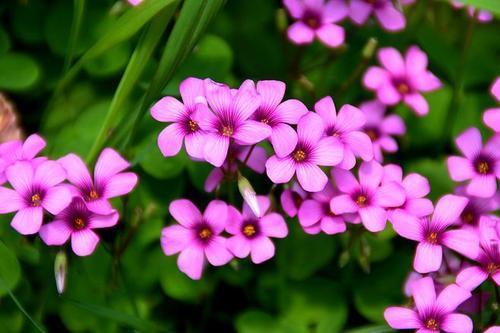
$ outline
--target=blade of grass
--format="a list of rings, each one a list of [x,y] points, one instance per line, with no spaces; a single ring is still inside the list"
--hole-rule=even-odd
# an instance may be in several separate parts
[[[459,2],[466,4],[474,6],[474,7],[490,11],[492,12],[498,16],[500,16],[500,2],[497,0],[462,0]]]
[[[161,58],[159,66],[143,99],[140,106],[132,117],[130,130],[126,130],[128,134],[121,146],[122,152],[132,142],[139,123],[152,102],[161,92],[166,86],[168,82],[171,78],[175,70],[189,54],[203,32],[225,2],[225,0],[186,0],[182,8],[180,15],[168,40],[164,51]]]
[[[116,120],[120,118],[119,114],[123,107],[144,70],[153,52],[156,48],[163,34],[179,3],[179,0],[175,0],[161,11],[157,15],[152,21],[150,25],[144,32],[128,64],[113,98],[103,124],[95,141],[86,159],[89,164],[94,161],[109,135],[113,132],[112,125],[117,123]]]
[[[73,20],[71,29],[70,33],[70,37],[64,66],[63,73],[66,73],[69,69],[73,60],[74,55],[76,47],[82,24],[85,6],[85,0],[74,0]]]
[[[163,327],[158,324],[143,320],[134,316],[108,308],[103,306],[85,303],[75,300],[66,298],[65,300],[69,303],[75,306],[101,317],[106,318],[125,325],[147,332],[167,332],[167,329]]]
[[[5,285],[5,287],[10,297],[17,307],[31,323],[36,329],[38,332],[45,333],[47,332],[43,326],[35,321],[35,320],[25,309],[17,298],[10,289],[11,288],[8,288],[4,282],[3,278],[0,275],[0,285]]]

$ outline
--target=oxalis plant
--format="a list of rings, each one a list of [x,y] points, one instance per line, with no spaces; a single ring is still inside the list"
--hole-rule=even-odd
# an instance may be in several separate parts
[[[500,77],[498,36],[500,5],[496,0],[433,1],[429,0],[287,0],[279,1],[213,0],[55,1],[29,0],[0,3],[0,215],[0,327],[2,332],[201,332],[379,333],[406,330],[421,333],[500,333],[500,220],[497,213],[500,206]]]

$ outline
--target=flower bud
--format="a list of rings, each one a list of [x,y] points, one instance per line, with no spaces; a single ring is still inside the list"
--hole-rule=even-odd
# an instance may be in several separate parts
[[[372,58],[376,50],[378,42],[377,39],[373,38],[370,38],[365,45],[362,51],[362,56],[364,59],[368,59]]]
[[[238,174],[238,189],[244,200],[248,205],[252,211],[257,217],[261,217],[261,213],[260,208],[258,204],[256,193],[248,180],[240,174]]]
[[[64,292],[66,283],[67,268],[68,266],[67,257],[65,251],[61,250],[60,250],[55,257],[54,268],[55,277],[57,290],[60,295]]]

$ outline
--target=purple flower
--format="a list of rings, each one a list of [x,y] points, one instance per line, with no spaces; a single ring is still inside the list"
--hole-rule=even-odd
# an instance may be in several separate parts
[[[20,140],[13,140],[0,144],[0,184],[4,184],[6,180],[5,172],[8,167],[19,161],[33,162],[39,164],[47,159],[44,157],[35,158],[38,153],[45,148],[46,144],[45,140],[37,134],[31,134],[24,142]]]
[[[204,188],[206,192],[211,192],[216,189],[224,178],[225,177],[234,177],[238,167],[237,161],[234,160],[230,167],[228,164],[228,159],[227,159],[223,166],[214,169],[210,172],[205,181]],[[267,159],[267,154],[264,148],[255,145],[246,163],[247,166],[254,171],[260,174],[264,173],[265,169],[265,163]],[[230,152],[236,159],[242,163],[247,159],[247,156],[252,148],[248,146],[243,146],[233,145]]]
[[[323,190],[312,194],[311,199],[307,199],[302,203],[298,212],[298,219],[305,232],[311,234],[316,234],[322,231],[327,234],[331,235],[339,233],[345,232],[347,227],[343,217],[334,214],[330,208],[330,200],[335,196],[335,191],[332,185],[328,183]]]
[[[125,160],[114,150],[110,148],[105,148],[101,153],[96,163],[94,171],[94,178],[93,180],[84,162],[76,154],[69,154],[59,159],[59,163],[63,166],[66,171],[68,180],[76,187],[70,187],[73,191],[75,196],[81,196],[86,203],[89,209],[97,213],[108,214],[113,210],[108,199],[127,194],[136,186],[138,178],[136,174],[131,172],[121,172],[131,165]]]
[[[344,28],[333,23],[341,20],[347,16],[348,8],[343,0],[330,0],[326,1],[320,0],[282,0],[290,15],[298,21],[294,23],[288,28],[287,34],[289,39],[295,44],[302,45],[311,43],[316,36],[325,46],[333,48],[339,46],[344,42],[345,34]]]
[[[258,196],[257,198],[262,216],[257,217],[245,202],[243,206],[242,215],[235,207],[229,206],[228,214],[228,223],[225,230],[233,236],[227,239],[226,244],[227,248],[238,258],[244,258],[250,255],[253,263],[259,264],[273,257],[275,253],[275,247],[270,238],[283,238],[287,236],[288,230],[286,223],[282,216],[274,212],[269,213],[270,201],[268,197],[264,196]]]
[[[455,141],[459,150],[463,153],[464,157],[454,156],[449,157],[447,161],[448,169],[451,179],[458,182],[470,180],[465,191],[470,195],[486,198],[494,195],[497,188],[497,178],[500,178],[500,137],[493,137],[483,148],[481,134],[477,128],[469,128],[458,136]]]
[[[212,112],[206,107],[200,104],[200,127],[208,132],[205,138],[206,142],[204,148],[204,159],[216,167],[220,167],[224,162],[228,153],[230,142],[234,139],[239,145],[253,145],[265,139],[270,136],[272,131],[270,126],[263,123],[252,120],[250,118],[260,105],[260,98],[253,87],[253,82],[249,81],[244,82],[240,88],[234,92],[226,85],[220,84],[208,79],[205,82],[206,97]]]
[[[495,229],[495,222],[491,219],[489,217],[483,216],[480,221],[479,233],[480,247],[479,254],[473,259],[480,265],[476,265],[463,269],[457,276],[456,283],[467,290],[473,290],[490,277],[491,277],[498,287],[500,284],[500,240]]]
[[[95,213],[89,210],[81,197],[75,197],[69,206],[55,216],[54,221],[46,224],[42,226],[39,233],[42,240],[49,246],[62,245],[71,237],[71,244],[73,252],[79,256],[87,256],[93,253],[99,241],[99,236],[91,229],[104,228],[108,228],[117,224],[119,216],[116,211],[103,215]]]
[[[403,178],[403,172],[400,166],[393,164],[384,165],[384,176],[382,180],[382,184],[389,182],[395,182],[399,184],[403,187],[405,194],[405,202],[397,208],[404,210],[408,213],[417,217],[422,217],[430,215],[433,211],[433,205],[431,200],[424,197],[430,193],[430,186],[428,180],[420,174],[414,173],[409,174]],[[390,213],[389,215],[389,220],[391,220]]]
[[[163,229],[161,241],[162,249],[166,255],[172,255],[180,252],[177,262],[179,269],[191,278],[196,280],[201,278],[203,267],[207,261],[214,266],[221,266],[227,264],[233,257],[230,252],[226,249],[226,239],[220,235],[226,226],[228,217],[228,208],[227,204],[219,200],[214,200],[209,203],[203,215],[191,201],[184,199],[172,201],[169,207],[169,212],[179,224],[170,226]]]
[[[282,193],[280,197],[280,201],[283,211],[290,217],[294,217],[296,216],[303,201],[308,197],[308,193],[303,190],[295,181],[290,189],[285,189]]]
[[[283,157],[291,153],[292,146],[285,139],[292,137],[294,130],[289,124],[297,124],[301,117],[308,113],[307,107],[301,102],[295,99],[292,99],[282,102],[286,86],[282,81],[261,81],[257,82],[256,89],[261,98],[261,102],[259,107],[255,112],[251,118],[255,120],[270,126],[272,130],[270,140],[277,156]]]
[[[375,100],[361,103],[360,110],[366,115],[366,121],[363,130],[369,137],[373,145],[373,151],[374,159],[379,162],[383,161],[383,152],[395,153],[398,149],[398,145],[396,141],[392,136],[401,136],[405,134],[406,128],[404,123],[400,116],[394,114],[383,117],[386,111],[386,107],[378,101]]]
[[[466,197],[469,199],[468,203],[459,218],[458,222],[463,227],[467,228],[467,227],[475,229],[479,227],[479,222],[482,216],[490,215],[500,208],[500,193],[496,191],[495,195],[490,198],[480,198],[467,195],[465,186],[460,186],[455,189],[455,194]]]
[[[350,0],[350,11],[349,15],[352,21],[360,25],[364,24],[372,13],[373,13],[383,28],[389,31],[398,31],[405,28],[406,22],[404,15],[398,10],[394,6],[390,0]]]
[[[336,196],[331,200],[330,205],[332,212],[338,215],[342,214],[355,213],[359,214],[362,223],[370,232],[379,232],[385,228],[387,217],[387,208],[397,207],[402,205],[405,200],[405,195],[403,187],[395,182],[381,183],[384,173],[383,167],[375,161],[361,163],[359,170],[359,183],[352,173],[342,169],[336,168],[332,170],[332,175],[339,190],[342,194]]]
[[[325,132],[327,136],[332,136],[337,138],[343,143],[343,160],[338,166],[348,170],[354,168],[356,161],[356,156],[360,157],[365,161],[369,161],[373,159],[373,153],[372,144],[368,135],[362,132],[362,128],[366,121],[364,113],[354,106],[348,105],[343,105],[337,115],[332,97],[325,97],[315,104],[315,112],[320,115],[325,125]]]
[[[385,310],[384,316],[389,325],[394,329],[416,329],[420,333],[443,332],[458,333],[472,333],[473,327],[472,321],[468,316],[454,312],[459,305],[471,297],[471,293],[455,284],[451,284],[441,291],[437,297],[434,283],[431,277],[426,277],[414,282],[412,290],[413,298],[416,308],[415,310],[403,307],[390,307]]]
[[[499,134],[500,130],[500,108],[490,108],[484,111],[483,118],[483,122],[494,131]],[[495,81],[491,88],[491,93],[495,98],[497,102],[500,102],[500,76]]]
[[[196,116],[197,104],[207,104],[204,95],[204,84],[203,80],[195,78],[187,78],[181,83],[179,88],[183,103],[172,97],[168,96],[155,103],[151,109],[151,114],[153,118],[159,121],[172,123],[161,132],[158,138],[158,145],[163,155],[167,157],[178,154],[184,141],[188,155],[196,159],[202,159],[204,156],[203,152],[204,142],[204,131],[200,129],[199,123]]]
[[[443,245],[469,258],[475,258],[479,250],[479,243],[477,235],[474,231],[461,229],[447,230],[460,216],[468,202],[468,198],[452,195],[444,195],[437,203],[432,217],[418,218],[402,210],[398,209],[393,212],[391,216],[393,226],[395,231],[402,237],[419,242],[414,260],[414,269],[420,273],[427,273],[436,271],[441,267],[442,259]]]
[[[493,326],[484,331],[484,333],[500,333],[500,326]]]
[[[69,205],[71,198],[71,194],[69,190],[60,184],[66,179],[66,174],[64,170],[57,162],[51,161],[42,162],[39,166],[35,167],[30,163],[21,161],[9,167],[6,171],[6,177],[13,189],[4,187],[0,187],[0,214],[17,212],[12,220],[11,225],[15,230],[24,235],[34,234],[38,232],[42,224],[44,211],[45,210],[54,215],[60,212]]]
[[[298,132],[287,133],[287,137],[284,138],[284,142],[288,142],[292,148],[289,155],[281,158],[275,155],[271,156],[266,163],[267,174],[274,183],[285,183],[291,180],[296,172],[298,181],[304,190],[311,192],[317,192],[322,190],[328,182],[328,178],[319,166],[333,166],[338,164],[342,161],[343,155],[343,147],[341,142],[337,139],[333,137],[323,137],[324,127],[320,116],[314,113],[309,113],[300,120],[297,128]]]
[[[476,18],[478,22],[485,23],[491,22],[494,18],[492,13],[488,11],[479,9],[476,9],[472,6],[467,6],[467,11],[468,15],[472,18]],[[461,1],[453,0],[451,5],[455,8],[459,9],[464,7],[465,6]]]
[[[428,103],[420,92],[429,92],[438,89],[441,85],[440,80],[427,70],[427,56],[421,49],[416,46],[412,46],[406,51],[405,59],[395,48],[381,48],[378,53],[378,58],[383,67],[371,66],[364,75],[363,82],[365,87],[376,92],[377,99],[385,105],[396,105],[402,101],[412,109],[417,115],[422,116],[427,114],[429,110]]]

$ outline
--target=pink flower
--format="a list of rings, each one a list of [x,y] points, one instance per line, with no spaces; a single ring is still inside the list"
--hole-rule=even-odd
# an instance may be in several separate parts
[[[374,159],[379,162],[383,162],[383,152],[395,153],[398,149],[398,145],[396,141],[392,136],[401,136],[405,134],[406,128],[404,123],[400,116],[394,114],[383,117],[386,111],[386,107],[378,101],[375,100],[371,101],[365,102],[360,105],[361,111],[366,115],[366,121],[363,130],[369,137],[373,145],[373,151]]]
[[[69,190],[60,184],[66,179],[66,174],[64,170],[57,162],[51,161],[42,162],[37,168],[28,162],[21,161],[9,167],[6,171],[6,177],[13,189],[9,189],[5,187],[0,187],[0,214],[17,212],[12,220],[11,225],[15,230],[24,235],[34,234],[38,232],[42,224],[44,211],[45,210],[54,215],[60,212],[69,205],[71,198],[71,194]]]
[[[20,140],[13,140],[0,144],[0,184],[4,184],[6,180],[5,170],[18,161],[34,162],[38,164],[46,160],[46,158],[44,157],[35,158],[38,153],[45,148],[46,144],[45,140],[37,134],[31,134],[24,142]]]
[[[127,0],[129,4],[131,4],[133,6],[137,6],[141,4],[144,0]]]
[[[172,124],[166,127],[160,134],[158,138],[158,145],[163,155],[167,157],[178,154],[184,140],[187,154],[196,159],[201,159],[204,157],[203,150],[205,139],[204,131],[200,128],[196,110],[198,104],[206,104],[204,93],[204,84],[203,80],[194,78],[187,78],[181,83],[179,88],[183,103],[172,97],[168,96],[155,103],[151,109],[151,114],[154,119],[163,122],[171,122]]]
[[[269,213],[270,201],[268,197],[264,196],[258,196],[257,198],[262,216],[257,217],[245,202],[243,206],[242,215],[235,207],[229,206],[228,214],[228,223],[225,230],[233,236],[227,239],[226,244],[227,248],[238,258],[244,258],[250,255],[253,263],[259,264],[273,257],[275,253],[275,247],[270,238],[283,238],[287,236],[288,230],[286,223],[282,216],[274,212]]]
[[[414,269],[420,273],[427,273],[436,271],[440,268],[442,260],[443,245],[469,258],[474,258],[477,256],[479,249],[478,237],[474,231],[461,229],[447,230],[460,216],[468,202],[467,198],[453,195],[444,195],[437,203],[432,217],[428,218],[418,218],[402,210],[398,209],[393,212],[391,216],[393,226],[395,231],[402,237],[419,242],[414,260]]]
[[[498,287],[500,284],[500,240],[496,232],[494,225],[494,221],[488,217],[482,216],[480,222],[479,232],[480,248],[479,253],[474,259],[479,265],[472,266],[464,269],[457,275],[456,283],[467,290],[473,290],[485,281],[489,277],[491,277]]]
[[[207,207],[203,215],[191,201],[184,199],[172,201],[169,207],[169,212],[179,224],[170,226],[163,229],[161,241],[162,249],[166,255],[172,255],[180,252],[177,262],[179,269],[191,278],[196,280],[201,278],[203,267],[207,261],[214,266],[221,266],[227,264],[233,257],[230,252],[226,249],[226,239],[220,235],[226,226],[228,217],[228,205],[222,201],[216,200],[211,201]]]
[[[117,212],[113,211],[105,215],[95,213],[89,210],[81,197],[75,197],[69,206],[55,216],[54,221],[43,225],[40,230],[40,237],[48,246],[59,246],[65,244],[71,236],[71,244],[73,252],[79,256],[87,256],[93,253],[99,241],[99,236],[91,229],[102,228],[108,228],[117,224],[119,216]]]
[[[237,170],[238,165],[237,161],[233,161],[230,167],[229,167],[227,158],[225,164],[219,168],[215,168],[210,172],[205,181],[204,188],[206,192],[211,192],[217,188],[225,176],[234,176]],[[267,154],[264,148],[256,146],[251,153],[246,163],[247,166],[254,171],[260,174],[264,173],[265,169],[265,163],[267,159]],[[230,153],[236,157],[234,158],[242,163],[246,160],[251,148],[248,146],[233,145]]]
[[[340,141],[333,137],[323,137],[324,127],[320,116],[314,113],[309,113],[300,120],[298,124],[298,133],[293,132],[287,133],[283,141],[289,143],[292,148],[289,155],[281,158],[276,155],[271,156],[266,163],[267,174],[274,183],[285,183],[291,180],[291,179],[296,172],[298,181],[304,190],[311,192],[317,192],[322,190],[328,182],[328,178],[319,166],[333,166],[338,164],[342,161],[343,155],[343,147]]]
[[[343,217],[335,215],[330,208],[330,201],[336,195],[332,185],[328,183],[323,190],[312,194],[311,199],[308,199],[303,202],[298,212],[298,219],[305,232],[311,234],[317,234],[322,231],[330,235],[345,232],[347,227]]]
[[[479,9],[476,9],[472,6],[467,6],[467,11],[468,15],[472,18],[476,18],[478,22],[484,23],[491,22],[494,18],[492,13],[488,11]],[[453,0],[452,2],[452,6],[457,9],[462,8],[465,6],[461,1]]]
[[[272,132],[270,138],[273,148],[277,156],[283,157],[291,153],[292,146],[284,139],[292,137],[294,130],[289,124],[297,124],[301,117],[308,113],[307,107],[301,102],[295,99],[292,99],[282,102],[286,87],[284,83],[279,81],[261,81],[257,82],[256,90],[262,99],[259,107],[252,116],[252,119],[271,126]]]
[[[252,120],[250,118],[260,105],[260,99],[253,87],[253,82],[249,81],[244,82],[240,88],[233,93],[228,86],[207,79],[205,82],[205,90],[208,103],[213,113],[205,106],[200,103],[200,127],[208,132],[205,138],[204,155],[205,160],[219,168],[225,161],[228,151],[230,143],[233,138],[239,145],[253,145],[265,139],[270,136],[272,132],[271,127],[263,123]]]
[[[347,6],[343,0],[330,0],[326,1],[320,0],[282,0],[290,15],[298,21],[294,23],[288,28],[287,34],[289,39],[294,43],[299,45],[310,44],[316,36],[325,46],[333,48],[339,46],[344,42],[345,34],[344,28],[333,23],[342,20],[347,14],[348,10]]]
[[[500,326],[493,326],[489,328],[483,333],[500,333]]]
[[[344,105],[337,114],[332,97],[325,97],[315,104],[315,112],[320,115],[325,125],[325,132],[327,136],[332,136],[337,138],[343,143],[343,160],[338,166],[348,170],[354,168],[356,161],[356,156],[360,157],[365,161],[369,161],[373,159],[373,153],[372,144],[368,135],[362,132],[362,128],[366,121],[364,113],[354,106],[348,105]]]
[[[304,200],[308,197],[308,193],[303,190],[295,181],[290,189],[285,189],[282,193],[280,197],[280,201],[282,208],[286,215],[290,217],[294,217],[297,215],[298,211]]]
[[[500,130],[500,108],[489,108],[484,112],[483,117],[483,122],[494,131],[499,134]],[[495,98],[497,102],[500,102],[500,76],[495,81],[490,90],[492,94]]]
[[[455,189],[455,194],[466,197],[469,199],[467,206],[464,209],[457,222],[463,226],[461,227],[470,227],[475,229],[479,227],[479,222],[482,216],[486,216],[491,215],[500,208],[500,193],[496,191],[495,195],[490,198],[480,198],[467,195],[465,186],[460,186]]]
[[[75,196],[81,196],[86,203],[89,209],[97,213],[108,214],[113,210],[108,200],[109,199],[129,193],[136,186],[138,178],[136,174],[131,172],[121,172],[131,165],[125,160],[114,150],[110,148],[106,148],[101,153],[96,163],[94,171],[94,178],[93,180],[84,162],[76,154],[69,154],[59,159],[59,163],[63,166],[66,171],[68,180],[76,187],[70,187],[73,191]]]
[[[403,102],[411,108],[417,115],[422,116],[427,114],[429,110],[428,104],[420,92],[429,92],[437,89],[442,86],[440,80],[427,70],[427,56],[421,49],[416,46],[412,46],[406,51],[405,59],[395,48],[381,48],[378,53],[378,58],[383,67],[371,66],[364,75],[363,82],[365,87],[376,92],[377,99],[385,105],[394,105]]]
[[[471,293],[455,284],[450,285],[440,292],[437,298],[433,280],[429,276],[414,282],[412,290],[413,298],[416,308],[415,310],[403,307],[390,307],[385,310],[384,316],[389,325],[394,329],[416,329],[420,333],[443,332],[458,333],[472,333],[473,327],[472,321],[468,316],[454,312],[459,305],[471,297]]]
[[[359,25],[364,24],[372,13],[373,13],[383,28],[389,31],[398,31],[405,28],[406,22],[404,15],[398,10],[394,6],[390,0],[350,0],[350,11],[349,15],[352,21]]]
[[[497,188],[497,178],[500,178],[500,137],[493,137],[483,148],[481,134],[477,128],[469,128],[458,136],[455,141],[459,150],[463,153],[464,157],[454,156],[449,157],[447,161],[448,169],[451,179],[458,182],[470,180],[465,191],[470,195],[486,198],[494,195]]]
[[[370,232],[379,232],[385,228],[387,217],[387,209],[400,206],[405,202],[405,195],[403,187],[395,182],[381,183],[384,173],[383,167],[375,161],[361,163],[359,170],[359,183],[352,173],[342,169],[336,168],[332,170],[332,175],[339,190],[342,194],[336,196],[331,200],[330,205],[332,212],[338,215],[342,214],[355,213],[359,214],[362,223]]]
[[[408,213],[417,217],[422,217],[430,215],[433,211],[433,205],[431,200],[424,197],[430,193],[430,186],[428,180],[420,174],[414,173],[409,174],[403,178],[403,172],[400,166],[393,164],[384,165],[384,176],[382,180],[382,184],[389,182],[395,182],[399,184],[403,187],[405,194],[405,202],[397,208],[404,210]],[[389,215],[389,221],[391,218],[389,213]]]

